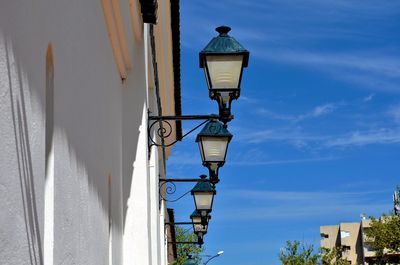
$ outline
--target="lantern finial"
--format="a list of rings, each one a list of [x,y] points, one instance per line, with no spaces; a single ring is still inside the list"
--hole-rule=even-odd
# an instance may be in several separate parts
[[[223,35],[227,35],[228,32],[231,31],[231,28],[227,26],[220,26],[215,29],[220,35],[220,36]]]

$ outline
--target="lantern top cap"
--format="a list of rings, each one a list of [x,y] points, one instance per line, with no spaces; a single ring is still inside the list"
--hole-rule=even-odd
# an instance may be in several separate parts
[[[205,55],[243,55],[243,67],[247,67],[249,58],[249,51],[244,48],[237,40],[227,34],[230,32],[231,28],[227,26],[221,26],[216,28],[216,30],[219,34],[219,36],[213,38],[207,45],[199,54],[200,58],[200,68],[204,68]]]
[[[198,142],[200,141],[200,137],[206,136],[217,137],[227,137],[230,139],[227,141],[230,141],[233,136],[224,126],[221,122],[213,120],[214,121],[209,121],[203,128],[197,136],[196,138],[196,142]]]
[[[216,191],[209,182],[199,182],[192,188],[191,193],[193,196],[195,192],[212,192],[215,196],[216,192]]]

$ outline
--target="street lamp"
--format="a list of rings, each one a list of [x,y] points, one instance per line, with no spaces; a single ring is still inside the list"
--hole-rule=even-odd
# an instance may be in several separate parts
[[[191,195],[193,196],[196,209],[201,215],[203,217],[205,217],[211,212],[213,203],[214,196],[216,193],[216,191],[209,182],[198,182],[191,191]],[[200,176],[201,180],[206,178],[205,174]]]
[[[214,185],[219,182],[218,175],[218,169],[224,165],[226,157],[229,142],[232,138],[232,134],[228,131],[222,123],[214,120],[208,122],[197,136],[196,141],[198,143],[202,161],[203,165],[209,169],[210,173],[210,182]]]
[[[205,265],[211,260],[222,255],[224,252],[225,251],[219,251],[218,253],[207,260],[204,264]]]
[[[211,216],[208,214],[204,217],[201,215],[199,211],[195,210],[190,216],[191,219],[193,224],[193,231],[196,232],[202,232],[207,233],[209,220],[211,219]]]
[[[249,52],[241,44],[227,33],[232,29],[226,26],[221,26],[216,28],[216,30],[219,34],[219,36],[213,38],[199,54],[200,68],[204,68],[206,79],[208,85],[210,98],[218,102],[220,118],[225,124],[232,119],[231,114],[231,101],[240,97],[240,85],[242,76],[243,68],[248,66],[249,56]]]
[[[207,232],[214,196],[216,194],[215,185],[219,182],[218,171],[225,164],[228,146],[233,136],[227,129],[227,123],[233,119],[231,112],[231,103],[240,97],[243,68],[248,67],[249,53],[241,44],[228,34],[232,28],[225,26],[221,26],[215,29],[220,34],[213,38],[199,54],[200,66],[204,70],[210,98],[217,101],[219,109],[219,114],[201,115],[176,115],[170,116],[162,115],[159,85],[157,79],[155,90],[159,115],[148,115],[148,146],[150,155],[152,146],[163,147],[163,157],[165,165],[165,148],[172,146],[205,124],[203,128],[196,138],[201,156],[203,166],[207,167],[209,171],[209,179],[203,174],[200,179],[179,179],[167,178],[159,179],[159,194],[163,201],[176,202],[185,196],[188,192],[174,200],[168,200],[163,195],[175,193],[176,187],[175,182],[193,182],[197,183],[191,191],[196,207],[195,213],[191,215],[192,222],[172,222],[168,225],[193,225],[193,229],[198,237],[198,242],[172,242],[176,244],[203,244],[203,237]],[[176,133],[176,139],[172,140],[170,136],[174,129],[172,122],[183,121],[190,121],[199,120],[203,121],[184,134]],[[156,73],[157,65],[153,59],[153,67]],[[155,50],[152,46],[153,55],[155,59]],[[170,183],[173,187],[165,187]],[[166,188],[161,192],[162,187]]]

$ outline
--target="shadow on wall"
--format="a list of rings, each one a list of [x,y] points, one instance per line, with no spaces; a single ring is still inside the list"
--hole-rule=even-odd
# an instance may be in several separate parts
[[[75,234],[88,238],[82,239],[89,249],[91,242],[102,240],[103,233],[93,233],[109,225],[109,220],[95,220],[101,209],[110,218],[109,208],[121,208],[122,215],[111,223],[121,232],[125,221],[126,209],[132,183],[133,163],[136,159],[138,129],[142,121],[143,103],[145,96],[145,76],[143,47],[138,46],[133,55],[138,67],[132,71],[124,86],[118,86],[120,82],[119,76],[115,75],[115,67],[113,63],[107,63],[112,56],[108,42],[97,41],[107,39],[107,32],[102,29],[91,32],[89,37],[84,27],[68,32],[68,39],[87,40],[93,38],[96,48],[83,41],[81,46],[66,45],[58,40],[54,41],[56,81],[55,100],[55,119],[49,135],[53,135],[64,156],[58,158],[55,179],[54,222],[59,226],[64,225],[53,236],[57,238],[57,233],[66,237],[66,242],[58,240],[58,251],[55,245],[54,262],[64,259],[69,260],[76,257],[67,253],[81,251],[75,240]],[[0,35],[0,44],[6,48],[6,63],[5,67],[8,72],[8,83],[5,88],[10,106],[10,136],[14,133],[16,165],[12,165],[17,173],[9,177],[19,181],[21,196],[16,205],[21,202],[23,209],[17,209],[23,214],[30,261],[31,265],[43,264],[43,223],[42,200],[45,180],[45,163],[40,164],[43,160],[37,156],[48,156],[50,139],[46,139],[46,150],[42,153],[35,141],[43,135],[36,132],[45,116],[47,121],[47,103],[44,98],[45,93],[44,70],[38,70],[46,56],[36,49],[42,45],[44,52],[47,44],[41,41],[39,31],[38,37],[32,40],[32,50],[29,56],[21,56],[27,51],[26,44],[19,42],[12,43],[7,36],[24,36],[33,26],[20,27],[7,22],[2,23],[2,30],[16,31],[8,35]],[[87,15],[82,8],[82,13],[76,14],[75,20],[87,21]],[[109,174],[123,182],[110,184],[108,178]],[[111,192],[110,187],[119,189],[112,192],[113,196],[119,196],[122,188],[123,197],[109,198]],[[31,104],[38,104],[38,113],[32,113]],[[31,115],[40,116],[35,118],[38,124],[33,124]],[[64,60],[61,65],[56,63],[60,56]],[[121,102],[123,117],[116,117],[121,111]],[[18,187],[11,192],[19,193]],[[119,162],[123,158],[122,169]],[[94,231],[87,231],[88,226]],[[98,257],[98,253],[91,254]]]
[[[32,163],[32,157],[30,148],[27,113],[26,109],[21,70],[16,65],[11,43],[1,38],[6,52],[6,66],[8,70],[9,90],[13,125],[15,140],[15,144],[18,166],[19,178],[23,209],[24,219],[30,259],[30,264],[33,265],[43,264],[42,240],[41,237],[39,219],[38,214],[34,181],[34,173]],[[17,78],[13,78],[14,73]],[[17,83],[12,82],[17,79]]]

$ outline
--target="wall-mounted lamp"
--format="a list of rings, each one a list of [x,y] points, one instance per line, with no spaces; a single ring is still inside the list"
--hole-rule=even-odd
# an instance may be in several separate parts
[[[215,28],[219,35],[211,40],[205,48],[199,53],[200,67],[204,69],[209,91],[210,98],[217,101],[219,106],[219,114],[224,123],[231,121],[231,101],[240,97],[240,85],[242,77],[243,68],[248,66],[249,56],[249,52],[238,42],[232,37],[227,34],[232,28],[225,26]]]
[[[219,168],[223,166],[226,160],[228,146],[233,136],[227,129],[227,123],[233,119],[231,112],[231,103],[240,97],[243,69],[248,66],[249,52],[238,42],[228,34],[231,28],[226,26],[221,26],[215,29],[220,34],[213,38],[199,54],[200,68],[204,69],[210,99],[218,101],[219,114],[199,115],[162,116],[160,99],[157,103],[160,117],[149,115],[148,129],[149,149],[153,146],[165,148],[171,146],[202,126],[205,125],[196,138],[199,148],[203,166],[207,167],[209,171],[209,178],[203,174],[199,179],[160,179],[160,197],[164,200],[174,202],[180,199],[190,192],[194,199],[196,210],[190,217],[192,222],[171,223],[170,225],[181,224],[192,224],[194,232],[198,237],[198,242],[168,242],[175,244],[203,244],[203,238],[207,231],[214,198],[216,193],[215,186],[219,181]],[[202,120],[202,122],[174,141],[168,143],[164,141],[171,135],[173,127],[169,121],[182,121],[184,120]],[[173,194],[176,189],[175,182],[196,182],[195,187],[175,200],[169,200],[162,194]],[[172,187],[165,187],[165,193],[161,189],[167,183],[172,183]],[[159,93],[157,88],[156,95],[159,100]],[[152,62],[155,64],[155,53]]]
[[[201,216],[205,218],[212,210],[212,207],[216,191],[209,182],[198,182],[193,188],[191,191],[191,195],[193,196],[196,210],[201,214]],[[202,179],[206,179],[206,175],[201,175],[200,178]]]
[[[205,217],[202,216],[199,211],[195,210],[190,216],[193,226],[193,231],[196,232],[203,232],[207,233],[209,220],[211,219],[211,215],[209,214]]]
[[[210,182],[214,185],[219,182],[218,173],[219,168],[223,166],[225,162],[229,143],[233,136],[225,127],[221,122],[215,121],[209,121],[197,136],[196,141],[198,143],[202,161],[203,165],[209,169],[210,175]]]

